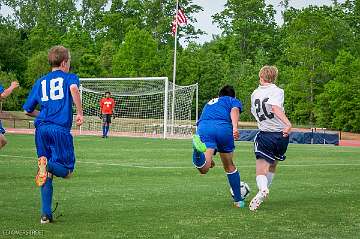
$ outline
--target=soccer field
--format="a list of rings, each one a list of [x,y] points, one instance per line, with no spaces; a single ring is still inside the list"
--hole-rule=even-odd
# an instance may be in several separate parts
[[[77,161],[74,177],[70,180],[54,179],[54,205],[57,201],[60,205],[54,215],[60,215],[53,224],[40,225],[40,193],[34,182],[36,170],[36,159],[33,135],[7,135],[9,143],[0,153],[0,238],[18,238],[21,233],[25,234],[34,231],[38,233],[34,237],[22,235],[22,237],[41,238],[186,238],[360,238],[360,148],[311,145],[289,145],[287,160],[281,164],[270,191],[270,197],[255,214],[247,209],[233,208],[226,177],[218,157],[215,158],[216,167],[205,176],[201,176],[192,166],[191,158],[192,152],[190,140],[170,140],[130,138],[75,137]],[[256,194],[255,173],[255,163],[251,143],[240,142],[236,144],[235,160],[243,181],[247,182],[252,190],[247,202]]]

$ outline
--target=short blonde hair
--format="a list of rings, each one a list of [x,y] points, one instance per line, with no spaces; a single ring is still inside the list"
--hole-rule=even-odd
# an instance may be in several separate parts
[[[265,82],[270,83],[274,83],[276,80],[278,76],[278,69],[274,66],[272,66],[266,65],[262,67],[259,72],[259,78],[262,78]]]
[[[51,67],[59,67],[63,61],[68,61],[69,59],[69,50],[66,48],[62,46],[54,46],[49,50],[48,57],[49,65],[50,63]]]

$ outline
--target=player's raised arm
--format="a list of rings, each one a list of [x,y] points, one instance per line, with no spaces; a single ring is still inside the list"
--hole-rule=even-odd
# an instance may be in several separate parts
[[[290,132],[292,127],[291,122],[290,122],[285,114],[280,107],[276,105],[272,105],[272,112],[287,126],[283,129],[283,133],[286,138],[288,136]]]
[[[9,87],[6,89],[4,89],[0,84],[0,99],[3,99],[10,95],[14,89],[18,87],[19,85],[17,81],[15,81],[11,83],[10,87]],[[7,143],[7,141],[4,135],[6,131],[3,129],[2,124],[0,119],[0,149],[6,145]]]
[[[77,112],[76,118],[76,122],[77,126],[81,126],[83,123],[84,122],[83,117],[83,110],[81,102],[80,93],[77,85],[76,84],[72,84],[70,87],[70,89],[74,104],[75,104]]]
[[[240,114],[240,112],[239,108],[235,107],[231,109],[231,111],[230,115],[232,123],[233,129],[233,134],[235,140],[239,139],[238,123]]]
[[[4,99],[10,95],[13,91],[15,89],[18,87],[19,87],[19,83],[17,81],[13,81],[10,86],[11,87],[9,87],[3,91],[0,95],[1,99]]]

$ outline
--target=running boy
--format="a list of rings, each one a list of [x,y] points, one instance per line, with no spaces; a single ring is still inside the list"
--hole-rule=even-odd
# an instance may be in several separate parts
[[[213,155],[218,151],[231,188],[234,195],[234,204],[236,207],[243,208],[245,204],[240,192],[240,174],[233,162],[234,140],[239,138],[238,126],[239,116],[242,111],[242,105],[240,101],[235,98],[235,89],[231,86],[224,86],[219,93],[219,97],[211,100],[207,104],[204,108],[198,123],[197,135],[194,135],[193,140],[193,145],[194,149],[193,154],[193,163],[200,172],[202,174],[206,174],[210,168],[214,167]]]
[[[274,84],[278,74],[278,69],[274,66],[265,66],[259,71],[260,86],[251,94],[251,111],[257,121],[260,132],[256,136],[254,140],[254,148],[256,159],[256,180],[259,191],[255,197],[250,202],[249,207],[251,211],[255,211],[269,194],[269,187],[272,182],[278,161],[282,161],[286,158],[285,154],[289,141],[289,134],[291,130],[291,124],[284,112],[284,91]]]
[[[70,132],[72,126],[73,116],[72,105],[74,101],[77,110],[76,123],[79,127],[83,122],[83,111],[80,98],[79,88],[79,78],[74,74],[69,73],[71,59],[69,50],[62,46],[56,46],[50,49],[48,56],[48,61],[52,68],[51,72],[36,81],[23,107],[27,115],[36,117],[34,124],[36,129],[35,132],[35,140],[38,158],[38,171],[35,180],[36,184],[40,187],[41,195],[42,213],[40,223],[45,224],[53,221],[52,213],[53,175],[64,178],[68,178],[72,175],[75,164],[75,156],[72,136]],[[36,110],[36,105],[40,105],[40,111]]]

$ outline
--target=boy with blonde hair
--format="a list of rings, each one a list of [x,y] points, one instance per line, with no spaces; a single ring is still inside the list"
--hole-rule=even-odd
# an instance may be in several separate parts
[[[289,135],[292,126],[285,114],[284,107],[284,91],[274,84],[278,75],[278,69],[274,66],[263,66],[259,73],[259,87],[251,94],[251,112],[257,121],[260,132],[256,136],[254,140],[254,148],[256,159],[256,180],[259,191],[255,197],[251,201],[249,205],[250,210],[253,211],[257,210],[260,205],[267,197],[269,193],[269,187],[273,179],[278,161],[284,161],[286,157],[285,154],[289,141]]]

